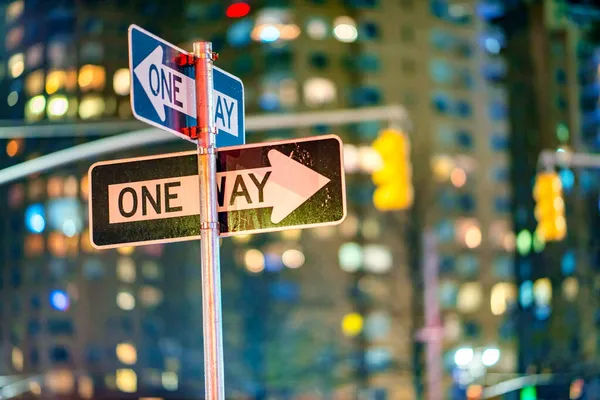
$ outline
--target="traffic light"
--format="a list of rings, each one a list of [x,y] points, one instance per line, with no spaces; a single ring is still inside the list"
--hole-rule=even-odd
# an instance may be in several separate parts
[[[523,388],[522,388],[520,392],[520,400],[537,400],[537,391],[535,387],[536,386],[527,386]]]
[[[536,235],[544,241],[556,241],[564,239],[566,235],[565,203],[563,198],[562,185],[560,178],[555,172],[545,172],[537,174],[536,178],[533,193],[536,204],[534,212],[537,222]]]
[[[374,206],[381,211],[401,210],[410,208],[414,199],[414,194],[412,182],[412,166],[410,160],[410,144],[408,138],[403,132],[392,129],[387,129],[382,131],[377,139],[373,142],[372,147],[380,156],[382,163],[380,167],[372,173],[372,179],[376,187],[373,197]]]

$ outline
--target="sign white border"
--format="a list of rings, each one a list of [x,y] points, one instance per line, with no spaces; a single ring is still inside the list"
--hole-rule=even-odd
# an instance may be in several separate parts
[[[343,211],[342,218],[337,221],[281,227],[277,227],[249,230],[248,231],[219,234],[220,238],[261,233],[275,232],[287,230],[312,228],[337,225],[344,221],[347,215],[347,202],[344,166],[343,142],[337,135],[329,134],[320,136],[285,140],[274,141],[218,148],[217,153],[223,151],[243,149],[298,143],[331,139],[336,139],[339,145],[340,157],[340,172],[342,195],[342,203]],[[92,192],[92,170],[97,166],[126,163],[131,162],[167,158],[190,155],[196,155],[197,151],[186,151],[184,152],[130,158],[97,162],[91,165],[88,171],[88,217],[90,241],[93,247],[99,250],[110,249],[122,247],[130,247],[195,240],[199,240],[201,236],[188,236],[181,238],[174,238],[116,244],[110,245],[96,245],[93,240]]]
[[[137,30],[149,36],[165,45],[185,54],[190,54],[190,53],[170,43],[135,24],[131,24],[128,29],[128,46],[129,58],[130,88],[130,104],[132,112],[135,118],[160,129],[170,132],[183,139],[196,144],[197,140],[191,138],[178,131],[165,126],[139,115],[136,111],[134,105],[134,83],[136,78],[134,74],[134,69],[132,61],[132,31]],[[245,139],[245,93],[242,80],[241,79],[222,69],[214,65],[213,68],[233,79],[239,82],[242,87],[242,97],[241,101],[242,113],[242,118],[244,118],[244,132],[238,132],[238,138],[240,134]]]

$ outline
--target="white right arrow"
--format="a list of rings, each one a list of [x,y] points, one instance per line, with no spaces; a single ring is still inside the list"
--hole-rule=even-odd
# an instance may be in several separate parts
[[[158,115],[163,122],[166,120],[166,115],[165,106],[179,111],[193,118],[196,118],[195,91],[195,80],[163,64],[163,48],[159,46],[146,57],[138,66],[134,68],[134,73],[152,104]]]
[[[271,167],[217,173],[217,183],[219,195],[219,212],[272,207],[271,222],[276,224],[280,222],[309,199],[327,184],[330,180],[317,172],[276,150],[269,150],[268,157]]]

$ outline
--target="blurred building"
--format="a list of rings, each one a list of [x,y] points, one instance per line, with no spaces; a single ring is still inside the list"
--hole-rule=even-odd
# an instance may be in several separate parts
[[[515,274],[519,286],[518,307],[514,312],[519,346],[519,373],[554,372],[572,374],[573,379],[586,376],[587,384],[597,385],[597,324],[598,304],[594,298],[597,291],[598,221],[598,197],[599,181],[597,171],[558,164],[555,169],[562,181],[567,215],[567,237],[563,241],[546,243],[537,236],[532,193],[535,175],[540,171],[538,156],[541,150],[550,150],[567,156],[572,152],[597,153],[598,42],[593,28],[600,11],[592,2],[566,1],[538,1],[534,2],[516,2],[489,19],[505,33],[508,42],[502,53],[509,65],[506,80],[510,109],[513,196],[513,219],[516,235]]]
[[[402,103],[412,119],[413,171],[417,199],[412,213],[382,214],[372,207],[370,176],[375,164],[369,145],[384,125],[376,122],[337,128],[327,127],[248,134],[248,142],[332,132],[344,137],[350,215],[340,227],[224,240],[223,281],[227,371],[232,392],[285,395],[305,390],[319,396],[338,390],[364,389],[375,398],[406,399],[424,395],[426,376],[443,363],[445,378],[429,390],[460,393],[469,383],[489,380],[485,372],[514,372],[517,365],[514,309],[517,299],[512,257],[516,241],[511,214],[509,95],[504,84],[509,62],[502,54],[508,40],[501,28],[488,23],[489,17],[503,12],[502,2],[433,0],[251,1],[235,5],[221,1],[4,1],[0,97],[9,107],[0,107],[0,118],[28,123],[116,121],[130,119],[126,37],[127,26],[133,22],[186,49],[194,39],[210,40],[221,55],[218,65],[245,81],[247,113],[316,110]],[[74,380],[60,368],[78,371],[79,386],[134,391],[173,390],[202,391],[200,280],[196,244],[185,243],[97,253],[87,244],[86,173],[89,163],[83,162],[4,187],[1,208],[11,211],[2,221],[2,332],[5,339],[3,374],[57,370],[67,391]],[[95,130],[74,127],[71,138],[3,140],[7,156],[0,158],[1,167],[90,140]],[[437,304],[424,304],[422,286],[422,236],[434,232],[440,272]],[[425,307],[440,307],[443,320],[432,330],[443,345],[426,363],[425,344],[417,341]],[[114,157],[179,150],[185,143],[119,154]]]

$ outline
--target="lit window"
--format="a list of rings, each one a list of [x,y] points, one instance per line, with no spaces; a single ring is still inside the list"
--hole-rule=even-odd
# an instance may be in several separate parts
[[[25,110],[25,116],[26,120],[30,122],[37,121],[43,118],[46,106],[46,98],[42,95],[37,95],[29,100],[26,105]]]
[[[18,53],[8,58],[8,69],[10,74],[12,78],[17,78],[23,73],[24,69],[24,58],[23,53]]]
[[[70,393],[74,388],[75,383],[75,379],[72,372],[66,369],[50,369],[44,376],[44,387],[48,389],[52,392],[65,395]]]
[[[94,388],[93,380],[90,377],[86,376],[80,376],[78,380],[78,391],[81,398],[85,399],[89,399],[93,398]]]
[[[176,373],[174,372],[163,372],[161,377],[162,385],[166,390],[171,391],[176,391],[178,388],[178,377]]]
[[[129,393],[133,393],[137,391],[137,376],[135,372],[131,369],[117,369],[116,374],[116,385],[119,390],[123,392]]]
[[[67,75],[66,71],[62,70],[53,70],[48,73],[46,80],[46,91],[48,94],[52,94],[56,92],[62,88],[65,84],[67,79]]]
[[[99,96],[95,95],[89,95],[83,97],[79,106],[79,114],[82,119],[89,119],[98,117],[102,115],[104,111],[105,107],[105,102],[103,98]]]
[[[453,169],[450,176],[450,180],[453,185],[457,188],[460,188],[464,186],[467,180],[467,175],[464,169],[458,167]]]
[[[41,179],[34,179],[27,185],[28,198],[33,201],[38,200],[43,195],[44,191],[44,181]]]
[[[362,233],[365,238],[371,240],[376,239],[380,236],[381,232],[381,225],[377,219],[373,218],[369,218],[363,221],[362,228]]]
[[[561,271],[564,276],[569,276],[575,273],[576,265],[576,258],[575,253],[571,250],[567,250],[563,255],[561,259]]]
[[[163,295],[162,291],[154,287],[146,285],[140,288],[138,296],[142,304],[147,307],[155,307],[163,301]]]
[[[136,273],[135,264],[132,258],[128,257],[120,257],[117,261],[117,278],[123,282],[130,283],[134,283],[136,279]]]
[[[358,33],[355,21],[349,17],[343,16],[341,17],[337,17],[334,21],[334,29],[333,31],[334,35],[339,41],[348,43],[353,42],[357,39]]]
[[[53,290],[50,294],[50,304],[53,309],[60,311],[67,311],[70,305],[70,300],[68,295],[65,291],[61,290]]]
[[[31,234],[26,237],[25,242],[25,252],[27,256],[32,257],[38,256],[43,254],[44,248],[44,239],[42,235],[37,235]]]
[[[130,88],[130,73],[128,68],[123,68],[116,71],[113,77],[113,87],[116,94],[121,95],[125,95],[129,94]]]
[[[130,293],[128,292],[122,291],[117,294],[116,300],[118,307],[124,310],[131,310],[135,308],[135,300],[134,296]]]
[[[505,313],[508,306],[512,303],[516,301],[516,289],[514,284],[501,282],[494,285],[492,289],[490,299],[490,303],[491,311],[493,315],[501,315]]]
[[[244,262],[248,271],[255,273],[261,272],[265,267],[265,259],[263,253],[256,249],[251,249],[245,252],[244,258]]]
[[[440,285],[440,289],[438,295],[439,295],[440,305],[444,308],[451,308],[456,306],[456,302],[458,294],[458,289],[455,283],[450,281],[443,281]]]
[[[345,243],[339,248],[338,255],[339,262],[341,269],[347,272],[354,272],[358,270],[362,265],[363,261],[363,252],[362,248],[358,243],[349,242]]]
[[[45,215],[45,211],[43,205],[39,204],[32,204],[26,209],[25,214],[25,224],[28,230],[33,233],[39,233],[43,232],[46,226]]]
[[[359,166],[359,154],[358,150],[356,146],[351,144],[344,144],[344,168],[347,173],[352,173],[356,172]]]
[[[454,76],[454,72],[451,66],[448,61],[441,59],[435,59],[430,61],[429,68],[429,72],[435,83],[444,84],[452,83],[451,82]]]
[[[574,301],[578,295],[579,289],[579,283],[577,279],[573,277],[569,277],[564,280],[562,285],[563,295],[566,299],[570,301]]]
[[[50,66],[55,67],[63,67],[68,64],[69,58],[67,52],[67,43],[63,41],[54,41],[48,45],[48,62]]]
[[[137,352],[135,346],[129,343],[121,343],[116,346],[116,354],[119,361],[124,364],[129,365],[134,365],[137,361]]]
[[[142,274],[144,278],[150,281],[154,281],[158,280],[162,278],[162,272],[161,268],[157,262],[153,261],[144,261],[141,266]]]
[[[21,26],[17,26],[9,31],[6,37],[5,41],[7,50],[11,50],[20,45],[24,35],[24,28]]]
[[[300,29],[297,25],[293,24],[285,24],[287,25],[283,25],[280,29],[280,38],[283,40],[288,40],[288,41],[296,39],[300,34]]]
[[[24,1],[22,0],[16,0],[6,7],[5,14],[5,20],[7,24],[12,22],[19,18],[22,14],[24,10]]]
[[[346,336],[353,337],[358,335],[362,331],[363,327],[363,317],[358,313],[349,313],[344,316],[341,323],[342,327],[342,331]]]
[[[13,139],[8,142],[6,146],[6,153],[9,157],[13,157],[19,153],[21,145],[20,141]]]
[[[459,290],[457,300],[457,306],[458,310],[464,313],[470,313],[474,312],[478,310],[482,302],[483,298],[483,293],[481,284],[477,282],[471,282],[462,284]]]
[[[277,41],[280,37],[281,33],[279,29],[282,26],[278,24],[276,25],[272,24],[257,24],[252,31],[251,36],[253,40],[262,42],[269,43]]]
[[[456,225],[457,238],[460,242],[464,243],[465,246],[472,249],[477,247],[481,244],[482,238],[482,233],[478,223],[475,219],[464,218],[456,222],[457,226]]]
[[[536,305],[541,306],[546,306],[550,305],[552,297],[552,287],[551,282],[549,278],[541,278],[536,280],[533,286],[533,294]]]
[[[123,246],[125,247],[121,247],[117,248],[117,252],[122,255],[127,256],[128,256],[134,253],[135,249],[135,247],[131,246]]]
[[[44,85],[44,75],[42,70],[38,70],[30,73],[27,77],[25,81],[25,91],[28,96],[34,96],[39,94],[43,91]]]
[[[100,90],[104,88],[105,82],[105,69],[101,66],[88,64],[82,67],[79,72],[78,83],[82,91],[96,90]]]
[[[337,93],[335,85],[331,80],[324,78],[309,78],[304,82],[303,93],[306,104],[311,107],[316,107],[333,102],[336,100]]]
[[[285,251],[282,255],[282,261],[285,266],[289,268],[294,269],[301,267],[305,261],[305,257],[303,253],[299,250],[295,249],[290,249]]]
[[[288,107],[295,107],[297,103],[298,99],[298,95],[297,84],[294,79],[283,79],[279,85],[279,100],[283,106]]]
[[[49,197],[53,198],[62,196],[63,192],[63,178],[59,176],[53,176],[48,179],[47,188],[47,192]]]
[[[327,24],[323,19],[317,18],[311,18],[307,23],[306,27],[306,31],[309,37],[316,40],[321,40],[326,38],[328,34],[328,28]]]
[[[359,146],[358,153],[360,170],[361,170],[367,173],[373,173],[383,168],[383,161],[379,152],[375,150],[372,146],[367,145]]]
[[[386,246],[370,244],[365,246],[363,252],[364,266],[366,271],[373,273],[380,273],[380,274],[388,272],[392,266],[393,260],[391,252]]]
[[[49,98],[47,110],[48,116],[50,120],[63,118],[62,117],[66,114],[69,107],[69,102],[65,96],[53,96]]]
[[[439,182],[444,182],[448,180],[450,176],[455,164],[451,157],[443,155],[437,155],[432,157],[431,162],[431,168],[433,172],[435,180]]]
[[[43,44],[36,44],[28,49],[26,55],[26,64],[28,69],[35,68],[40,66],[43,60]]]
[[[22,350],[16,347],[13,347],[11,354],[11,359],[13,367],[17,372],[22,372],[24,363],[24,358]]]

